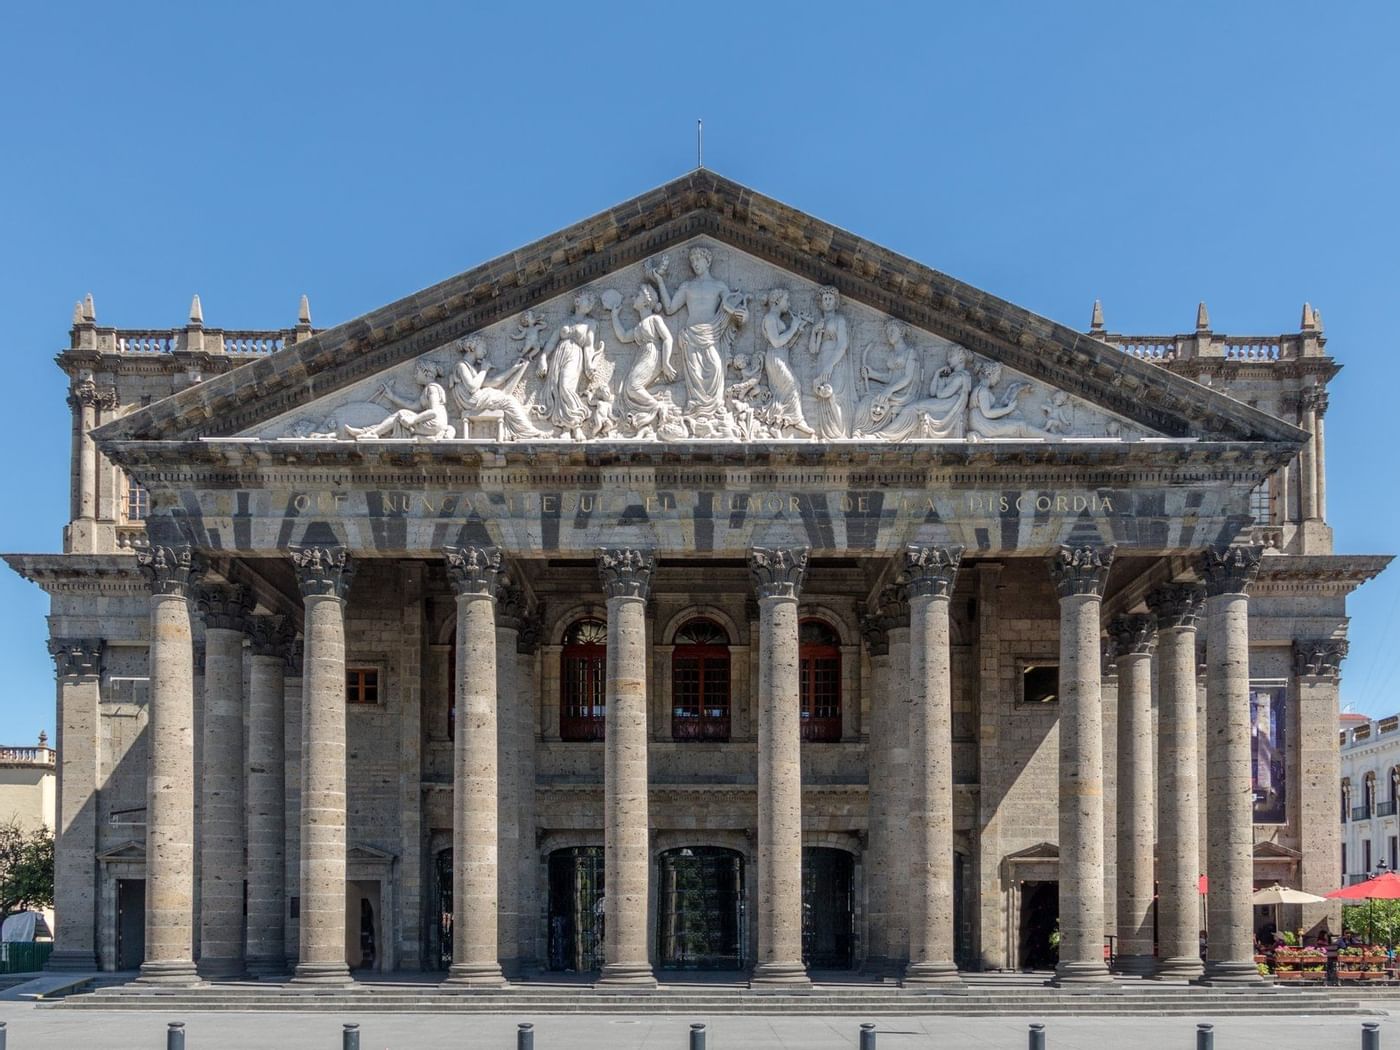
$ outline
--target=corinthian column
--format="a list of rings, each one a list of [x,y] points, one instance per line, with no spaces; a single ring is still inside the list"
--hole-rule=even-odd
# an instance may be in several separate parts
[[[607,608],[604,836],[605,840],[605,930],[604,963],[599,986],[655,987],[656,982],[647,956],[649,849],[645,610],[655,560],[653,551],[628,548],[602,548],[595,552]]]
[[[1050,566],[1060,603],[1059,836],[1060,958],[1054,979],[1058,984],[1111,981],[1104,959],[1104,886],[1103,761],[1100,630],[1101,602],[1115,548],[1061,546]]]
[[[1162,585],[1147,595],[1147,603],[1155,618],[1157,634],[1158,706],[1157,794],[1158,798],[1158,956],[1157,977],[1164,979],[1195,979],[1203,973],[1198,944],[1200,851],[1199,844],[1199,798],[1196,703],[1196,624],[1204,602],[1204,590],[1194,583]]]
[[[246,966],[254,976],[282,974],[286,971],[284,910],[285,766],[284,703],[286,661],[294,633],[293,625],[282,615],[253,616],[250,625],[251,658],[249,680],[247,777],[247,885]]]
[[[350,982],[346,953],[346,730],[344,608],[354,569],[347,550],[339,547],[308,546],[290,550],[304,604],[304,617],[299,954],[293,981],[314,984],[345,984]]]
[[[805,548],[781,549],[753,548],[749,555],[749,568],[759,599],[760,621],[758,771],[758,959],[750,983],[755,987],[811,986],[802,957],[802,807],[801,803],[799,646],[797,604],[810,552]]]
[[[54,947],[46,968],[53,970],[91,970],[97,967],[95,932],[96,915],[97,789],[99,774],[99,690],[104,643],[102,639],[52,639],[48,647],[54,659],[58,683],[56,744],[58,760],[57,797],[57,825],[54,850]]]
[[[205,653],[200,848],[201,898],[199,971],[205,977],[234,977],[243,975],[244,852],[243,643],[248,617],[254,604],[252,594],[240,585],[208,584],[199,589],[197,603],[205,623]]]
[[[449,580],[456,595],[456,722],[454,748],[453,903],[453,959],[445,984],[459,988],[502,987],[505,983],[498,959],[497,698],[496,600],[502,578],[501,553],[496,547],[444,547]]]
[[[152,589],[149,664],[150,686],[148,741],[145,955],[139,980],[148,983],[190,985],[198,982],[193,956],[194,837],[194,681],[190,602],[202,568],[202,560],[187,543],[155,544],[137,552],[138,562]]]
[[[907,587],[910,615],[910,661],[908,670],[912,702],[910,736],[913,793],[911,851],[912,880],[910,886],[910,961],[902,982],[906,985],[961,989],[954,953],[952,705],[949,604],[964,548],[909,546],[905,551],[903,576]]]
[[[1206,549],[1200,565],[1206,585],[1207,639],[1207,785],[1210,801],[1207,816],[1209,894],[1207,900],[1209,933],[1205,974],[1207,983],[1251,984],[1262,981],[1253,960],[1252,896],[1253,888],[1253,798],[1250,755],[1248,586],[1258,571],[1262,546],[1234,546]]]
[[[1143,976],[1150,974],[1154,966],[1153,946],[1154,848],[1151,664],[1156,622],[1147,615],[1116,616],[1108,628],[1118,671],[1116,848],[1117,852],[1117,969],[1122,973]]]

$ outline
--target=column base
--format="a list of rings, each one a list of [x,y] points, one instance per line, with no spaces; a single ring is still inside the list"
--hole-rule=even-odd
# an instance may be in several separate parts
[[[1109,985],[1114,980],[1106,965],[1101,961],[1061,961],[1056,968],[1054,977],[1048,982],[1051,986],[1060,987],[1082,985]]]
[[[966,992],[966,986],[959,974],[955,963],[950,960],[912,962],[902,977],[901,986],[913,990],[957,994]]]
[[[149,960],[142,963],[137,981],[143,984],[182,987],[193,987],[202,983],[193,960]]]
[[[45,965],[45,970],[67,972],[91,971],[99,969],[95,952],[91,950],[79,949],[54,949]]]
[[[293,985],[325,986],[348,986],[354,983],[350,975],[348,965],[342,961],[327,963],[307,963],[299,962],[295,967],[291,981]]]
[[[507,983],[499,965],[493,961],[488,963],[455,963],[450,966],[447,977],[440,986],[445,990],[501,989],[507,987]]]
[[[1259,974],[1257,966],[1252,960],[1207,960],[1203,976],[1193,983],[1205,986],[1260,986],[1266,983],[1265,978]]]
[[[247,975],[247,970],[242,959],[236,958],[207,958],[201,957],[197,964],[197,971],[204,980],[232,980],[241,978]]]
[[[645,962],[629,963],[605,964],[598,979],[594,984],[594,989],[623,991],[650,990],[658,988],[658,982],[649,964]]]
[[[273,956],[248,956],[246,969],[249,976],[256,978],[282,976],[289,972],[289,968],[284,957],[280,954]]]
[[[1150,977],[1156,972],[1156,960],[1150,955],[1121,955],[1116,958],[1114,965],[1114,971],[1125,976]]]
[[[799,961],[793,962],[773,962],[761,964],[753,970],[750,980],[750,989],[762,991],[806,991],[811,989],[812,985],[804,965]]]
[[[1201,978],[1203,974],[1203,964],[1198,956],[1178,956],[1159,960],[1156,971],[1151,978],[1155,980],[1172,980],[1195,981]]]

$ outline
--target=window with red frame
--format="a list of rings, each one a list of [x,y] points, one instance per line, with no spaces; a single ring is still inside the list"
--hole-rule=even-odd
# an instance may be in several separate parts
[[[378,668],[348,668],[346,674],[346,703],[354,705],[370,705],[379,703],[379,691]]]
[[[676,635],[672,659],[673,739],[680,741],[729,741],[731,728],[729,639],[723,629],[712,621],[698,618],[684,625]]]
[[[603,741],[605,734],[606,698],[605,693],[607,626],[598,619],[584,619],[574,623],[565,634],[561,655],[560,737],[566,741]]]
[[[839,638],[831,626],[819,619],[802,620],[799,626],[800,692],[801,702],[801,731],[803,740],[822,742],[838,742],[842,732],[841,699],[841,654]]]

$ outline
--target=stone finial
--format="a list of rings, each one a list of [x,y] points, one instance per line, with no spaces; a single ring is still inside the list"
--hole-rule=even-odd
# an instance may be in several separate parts
[[[1348,641],[1343,638],[1295,640],[1293,644],[1295,672],[1298,677],[1334,679],[1340,678],[1340,666],[1349,649]]]
[[[759,600],[774,598],[798,599],[804,580],[810,551],[808,547],[785,548],[766,548],[756,547],[749,550],[748,567]]]
[[[1061,544],[1050,562],[1050,570],[1059,597],[1064,598],[1079,595],[1090,595],[1102,598],[1116,546],[1099,547],[1090,545],[1073,546]]]
[[[442,549],[446,561],[448,578],[454,592],[458,597],[469,596],[481,596],[495,598],[503,576],[502,555],[500,548],[492,546],[447,546]]]
[[[1321,312],[1315,309],[1313,311],[1313,317],[1315,330],[1319,333],[1324,332],[1324,325]]]
[[[80,300],[75,302],[72,318],[72,325],[75,327],[85,324],[85,319],[83,313],[83,302]]]
[[[102,638],[89,638],[69,639],[55,638],[48,641],[48,651],[54,660],[57,678],[100,676],[105,642]]]
[[[1207,548],[1201,554],[1200,569],[1205,582],[1207,595],[1211,597],[1229,594],[1246,594],[1250,583],[1257,574],[1264,547],[1260,545],[1235,545]]]
[[[96,319],[93,295],[89,292],[85,296],[82,302],[82,315],[84,323],[94,324]]]
[[[1204,608],[1205,590],[1199,583],[1164,583],[1146,594],[1146,603],[1154,616],[1158,631],[1180,628],[1194,629]]]
[[[326,596],[344,599],[347,595],[354,575],[354,566],[348,551],[343,546],[301,545],[287,549],[297,577],[299,589],[303,597]]]
[[[1144,614],[1129,614],[1114,617],[1108,628],[1108,633],[1116,658],[1151,655],[1156,641],[1156,617]]]
[[[310,326],[312,322],[308,295],[302,294],[300,298],[298,310],[298,326]]]
[[[197,594],[197,607],[204,618],[205,628],[248,631],[248,619],[255,605],[255,598],[250,589],[240,584],[228,584],[208,583],[199,587]]]
[[[911,544],[905,548],[903,569],[901,576],[908,588],[909,596],[930,596],[946,598],[951,596],[964,550],[963,546],[923,546]]]
[[[295,637],[295,628],[289,617],[276,614],[250,616],[248,626],[251,652],[253,656],[270,657],[286,660],[290,654],[290,649]]]
[[[640,548],[624,548],[605,547],[596,549],[596,563],[606,598],[639,598],[645,601],[649,595],[650,585],[656,562],[654,550]]]
[[[1210,330],[1211,325],[1207,307],[1204,301],[1200,301],[1198,305],[1196,319],[1196,330],[1200,332],[1205,332]]]
[[[189,313],[189,326],[196,327],[203,325],[202,305],[198,294],[194,294],[191,303]]]
[[[1099,299],[1095,299],[1092,305],[1090,334],[1102,334],[1106,331],[1105,326],[1103,308]]]
[[[173,595],[188,598],[194,597],[195,587],[205,571],[204,560],[189,543],[153,543],[136,551],[138,568],[146,576],[153,595]]]
[[[1315,312],[1309,303],[1305,301],[1302,310],[1302,315],[1300,323],[1300,330],[1305,332],[1317,330],[1317,318]]]
[[[48,744],[48,735],[46,731],[41,729],[38,735],[38,747],[42,749],[47,748]]]
[[[888,618],[877,611],[872,611],[862,604],[857,607],[858,624],[860,633],[866,645],[870,656],[874,657],[887,655],[889,646],[888,633]]]

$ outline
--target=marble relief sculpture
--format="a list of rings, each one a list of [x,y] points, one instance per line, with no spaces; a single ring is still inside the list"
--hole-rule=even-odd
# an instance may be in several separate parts
[[[522,387],[528,360],[523,358],[503,375],[491,381],[486,380],[490,365],[481,363],[485,347],[479,337],[473,336],[458,342],[462,357],[453,367],[450,389],[452,400],[463,417],[476,416],[486,412],[501,412],[505,434],[514,440],[548,438],[548,432],[538,429],[531,420],[529,411],[521,401],[518,392]],[[468,436],[464,420],[464,436]]]
[[[1018,381],[1011,382],[999,396],[994,389],[1002,378],[1002,366],[996,362],[988,362],[981,370],[981,380],[972,394],[968,429],[973,436],[984,438],[1019,438],[1041,436],[1043,432],[1025,421],[1019,406],[1020,399],[1031,390],[1029,383]]]
[[[581,387],[584,378],[589,378],[606,348],[597,338],[597,324],[590,316],[596,300],[590,290],[584,289],[575,294],[574,313],[549,340],[539,355],[538,376],[545,381],[543,396],[545,413],[551,424],[576,440],[585,440],[585,427],[593,413]]]
[[[659,378],[669,384],[678,378],[672,360],[674,340],[669,329],[657,312],[661,304],[651,286],[642,285],[633,301],[633,306],[639,316],[638,324],[628,329],[620,321],[621,295],[612,289],[603,293],[603,305],[609,312],[614,333],[620,343],[639,345],[641,350],[623,382],[621,396],[625,423],[633,432],[648,428],[653,431],[675,407],[667,391],[654,395],[650,389]]]
[[[785,288],[775,288],[766,293],[765,300],[768,310],[761,324],[761,332],[769,347],[763,356],[767,382],[771,397],[766,422],[780,436],[789,429],[808,437],[817,437],[816,432],[805,420],[797,381],[793,372],[788,349],[798,341],[803,330],[813,322],[811,316],[804,313],[793,316],[789,314],[790,294]],[[783,319],[786,314],[790,319],[786,326]]]
[[[385,382],[377,396],[399,407],[379,424],[362,427],[343,425],[344,436],[357,439],[390,438],[413,438],[446,439],[455,436],[455,429],[448,422],[447,396],[439,380],[442,376],[442,369],[431,360],[423,359],[416,364],[414,375],[422,389],[417,402],[399,397],[390,384]]]
[[[966,432],[968,407],[973,383],[972,376],[968,369],[968,352],[956,345],[949,353],[947,364],[937,372],[930,385],[928,397],[905,406],[878,435],[887,440],[899,441],[923,438],[953,440],[963,439]]]
[[[882,369],[868,362],[872,345],[867,343],[861,355],[860,378],[863,396],[855,411],[852,429],[855,437],[877,435],[917,395],[920,375],[920,358],[905,340],[905,326],[897,321],[888,319],[883,326],[882,333],[889,349],[886,355],[886,367]],[[871,383],[879,384],[875,390],[871,389]]]
[[[818,372],[811,389],[816,399],[815,427],[822,440],[838,440],[848,436],[851,393],[850,365],[847,357],[850,343],[848,326],[845,317],[839,312],[840,298],[838,289],[825,285],[818,294],[822,314],[813,325],[808,350],[816,360]]]

